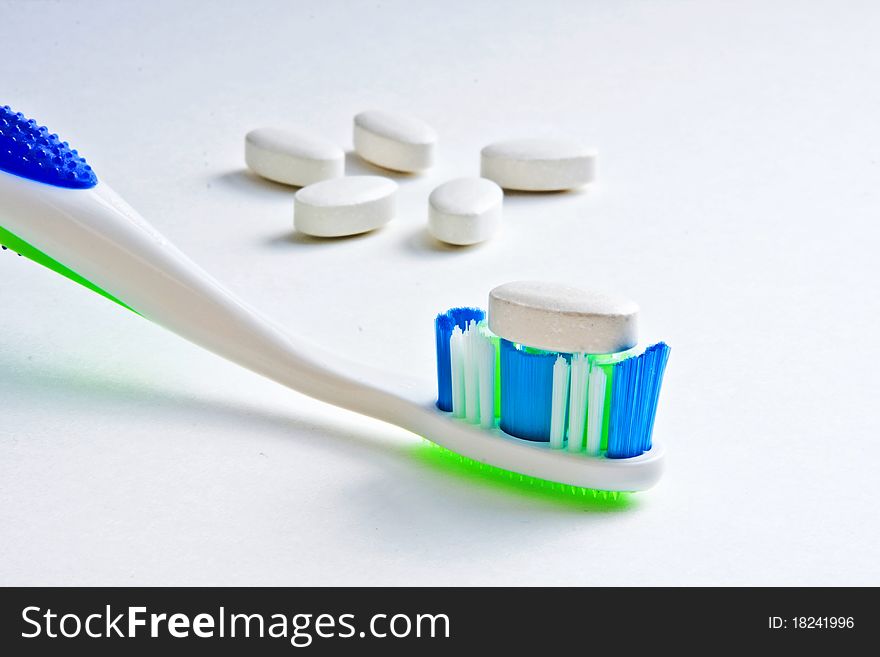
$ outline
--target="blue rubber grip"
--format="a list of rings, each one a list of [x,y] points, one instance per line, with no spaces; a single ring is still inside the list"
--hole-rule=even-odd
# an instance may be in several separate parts
[[[97,183],[97,177],[84,158],[59,139],[58,134],[50,134],[46,126],[39,126],[35,120],[26,118],[23,114],[14,112],[9,106],[2,106],[0,110],[0,170],[32,180],[59,187],[79,189],[93,188]]]

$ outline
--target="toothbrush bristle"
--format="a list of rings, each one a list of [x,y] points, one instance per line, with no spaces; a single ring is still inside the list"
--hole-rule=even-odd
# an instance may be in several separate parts
[[[589,457],[628,458],[638,456],[651,449],[651,439],[661,385],[670,349],[664,342],[653,344],[640,353],[635,349],[615,354],[599,355],[548,352],[505,340],[491,334],[483,321],[484,312],[471,308],[456,308],[438,316],[435,322],[439,395],[438,408],[452,412],[453,417],[488,428],[498,426],[506,434],[530,441],[548,443],[551,449],[566,449]]]
[[[665,343],[659,343],[651,346],[638,356],[624,360],[616,364],[614,370],[611,400],[611,414],[608,433],[607,454],[608,458],[626,458],[640,454],[651,448],[651,440],[659,393],[670,349]]]
[[[501,356],[501,406],[500,427],[504,432],[524,439],[543,442],[549,439],[551,428],[554,370],[557,354],[530,351],[509,341],[502,339],[500,344]]]
[[[452,400],[452,375],[450,349],[450,342],[453,332],[456,327],[463,331],[472,321],[481,322],[485,316],[484,311],[474,308],[454,308],[437,316],[435,320],[436,348],[437,352],[438,396],[437,406],[442,410],[449,412],[453,411]]]
[[[94,187],[97,183],[97,177],[84,158],[66,142],[61,141],[57,134],[53,134],[44,126],[39,126],[35,120],[26,118],[22,113],[13,111],[8,105],[0,107],[0,170],[28,179],[60,187],[81,189]]]

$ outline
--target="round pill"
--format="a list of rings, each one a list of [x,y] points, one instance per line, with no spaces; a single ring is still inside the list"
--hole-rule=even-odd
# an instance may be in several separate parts
[[[471,177],[451,180],[435,188],[429,197],[429,231],[438,240],[455,245],[471,245],[487,240],[496,232],[501,223],[503,193],[500,187],[493,182],[484,178]]]
[[[429,168],[433,165],[435,145],[437,140],[435,131],[423,121],[406,115],[378,110],[368,110],[354,116],[354,147],[357,154],[365,160],[381,167],[402,172],[418,172]]]
[[[638,341],[638,305],[628,299],[559,284],[531,281],[521,281],[504,284],[490,291],[488,309],[488,323],[491,331],[505,340],[553,352],[601,354],[621,352],[635,346]]]
[[[375,229],[385,224],[394,217],[397,185],[394,181],[380,176],[353,176],[332,179],[312,184],[298,191],[295,196],[294,225],[296,230],[305,234],[320,237],[335,237],[359,234]]]
[[[276,128],[259,128],[248,132],[245,141],[245,158],[247,166],[257,174],[270,180],[296,186],[305,186],[320,181],[344,176],[345,156],[343,150],[335,145],[318,138]]]
[[[493,143],[481,150],[481,175],[496,182],[504,189],[527,191],[557,191],[577,188],[593,181],[596,176],[596,152],[572,142],[546,139],[520,139]]]

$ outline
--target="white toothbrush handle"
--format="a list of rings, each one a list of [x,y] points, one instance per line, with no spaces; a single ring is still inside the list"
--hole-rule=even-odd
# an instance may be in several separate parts
[[[235,296],[170,243],[103,182],[87,190],[60,189],[0,172],[0,196],[3,200],[3,223],[9,230],[131,307],[144,317],[229,360],[312,397],[365,414],[396,422],[402,398],[389,390],[406,389],[406,384],[379,371],[343,361],[336,355],[291,337]]]

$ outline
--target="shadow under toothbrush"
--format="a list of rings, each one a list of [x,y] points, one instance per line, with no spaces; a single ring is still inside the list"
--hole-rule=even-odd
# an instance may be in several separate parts
[[[59,394],[93,403],[100,399],[104,408],[128,411],[125,416],[136,417],[139,412],[152,413],[161,410],[175,414],[182,425],[195,423],[240,429],[243,441],[256,431],[275,434],[285,439],[298,436],[292,429],[314,431],[317,427],[326,441],[308,441],[314,445],[366,459],[389,461],[382,468],[393,467],[401,475],[412,471],[416,480],[407,490],[426,490],[425,495],[436,501],[436,490],[446,490],[444,497],[451,504],[462,503],[472,510],[488,492],[495,491],[490,505],[497,508],[499,501],[509,500],[513,509],[521,509],[524,502],[530,506],[579,513],[625,511],[639,506],[633,496],[625,494],[614,499],[572,493],[569,486],[543,486],[523,483],[518,475],[473,466],[458,459],[456,455],[425,440],[402,445],[379,441],[373,436],[330,424],[323,418],[300,418],[253,408],[224,399],[206,399],[117,376],[100,378],[64,368],[39,366],[18,360],[14,363],[3,363],[0,372],[13,372],[16,389],[31,388],[35,396]],[[450,487],[454,487],[458,503],[449,499]],[[421,508],[428,501],[413,497],[414,503]],[[388,489],[400,490],[399,485]],[[421,466],[411,470],[412,465]]]
[[[578,511],[611,512],[624,511],[637,506],[634,494],[594,490],[546,481],[476,462],[424,440],[422,444],[414,446],[411,453],[420,465],[485,488],[493,489],[551,503],[555,505],[569,505]]]

